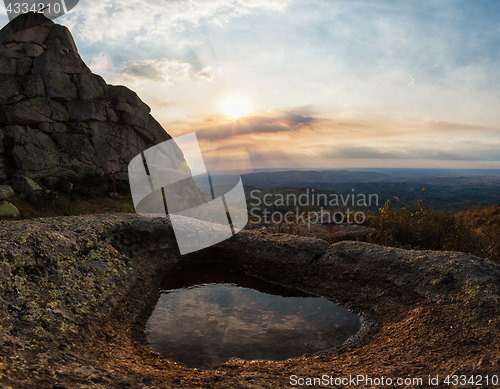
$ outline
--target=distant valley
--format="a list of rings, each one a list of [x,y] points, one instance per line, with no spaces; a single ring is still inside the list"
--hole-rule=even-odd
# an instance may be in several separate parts
[[[368,195],[373,194],[378,195],[378,207],[382,207],[390,199],[391,208],[399,208],[408,204],[413,205],[424,197],[424,206],[431,206],[436,209],[446,209],[450,211],[458,211],[478,207],[484,207],[500,203],[500,170],[474,170],[389,169],[365,170],[341,170],[319,171],[294,170],[243,174],[242,179],[248,198],[251,191],[259,190],[254,195],[258,193],[262,196],[268,193],[294,193],[298,195],[305,192],[306,188],[315,189],[315,193],[323,193],[329,196],[333,194],[347,194],[351,193]],[[421,193],[425,187],[425,194]]]

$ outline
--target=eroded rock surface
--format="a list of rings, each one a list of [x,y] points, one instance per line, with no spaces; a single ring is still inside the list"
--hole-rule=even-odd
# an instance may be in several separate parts
[[[500,266],[494,262],[457,252],[410,251],[351,241],[345,241],[330,245],[322,240],[285,234],[268,234],[265,229],[244,231],[226,241],[187,256],[180,256],[168,218],[150,218],[124,214],[53,218],[16,222],[0,222],[0,293],[2,386],[20,388],[79,388],[85,385],[100,388],[146,387],[165,388],[197,388],[292,387],[289,376],[306,377],[365,375],[372,377],[422,377],[426,388],[428,375],[495,375],[500,367],[500,350],[498,338],[500,327]],[[211,372],[182,368],[161,358],[147,347],[144,326],[159,296],[158,284],[164,274],[176,266],[195,266],[201,262],[228,262],[253,275],[329,298],[361,314],[365,324],[363,333],[345,345],[327,353],[277,362],[230,360]]]

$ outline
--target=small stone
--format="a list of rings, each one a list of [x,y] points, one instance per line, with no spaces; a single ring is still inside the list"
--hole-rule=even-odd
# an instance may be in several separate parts
[[[65,133],[68,131],[67,126],[63,123],[42,123],[39,125],[39,129],[44,132],[49,133]]]
[[[136,126],[134,126],[134,128],[135,132],[142,136],[146,142],[153,144],[155,139],[153,134],[150,132],[140,127]]]
[[[20,213],[18,209],[12,204],[7,201],[3,200],[4,201],[0,201],[0,218],[20,218]]]
[[[23,57],[24,55],[24,51],[22,46],[18,43],[7,43],[0,46],[0,54],[4,55],[8,57],[19,59]]]
[[[45,42],[45,44],[47,47],[52,46],[57,46],[61,45],[61,44],[60,40],[56,37],[49,37]]]
[[[4,200],[11,197],[15,195],[15,193],[13,189],[10,186],[6,185],[0,185],[0,200]]]
[[[10,105],[4,106],[3,109],[4,116],[8,123],[13,124],[38,124],[43,122],[62,121],[66,121],[70,118],[65,108],[56,101],[52,101],[46,98],[38,97],[33,97],[35,98],[26,99]]]
[[[25,176],[17,176],[13,184],[14,190],[22,196],[22,197],[35,198],[41,193],[42,189],[37,183],[30,178]]]
[[[107,117],[108,121],[115,123],[118,123],[119,121],[119,117],[115,111],[111,108],[107,107],[106,110]]]
[[[74,81],[78,90],[80,100],[100,100],[104,95],[104,90],[100,85],[98,81],[89,70],[86,70],[74,76]]]

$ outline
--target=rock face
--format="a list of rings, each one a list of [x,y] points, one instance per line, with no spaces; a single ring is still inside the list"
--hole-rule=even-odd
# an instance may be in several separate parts
[[[336,376],[402,377],[432,377],[457,369],[457,375],[491,377],[498,374],[500,357],[498,334],[500,330],[500,265],[491,261],[456,252],[402,250],[359,242],[345,241],[331,245],[319,239],[283,234],[269,234],[263,230],[243,231],[226,241],[189,255],[180,256],[173,228],[167,218],[146,218],[138,215],[108,214],[0,222],[0,361],[3,367],[0,388],[82,388],[82,382],[98,383],[94,388],[191,388],[200,387],[213,388],[268,387],[287,388],[291,371],[299,377],[320,377],[327,372],[335,372]],[[187,369],[163,360],[146,347],[145,325],[159,298],[159,284],[164,275],[181,266],[188,271],[200,263],[227,263],[257,277],[328,298],[362,314],[365,326],[363,332],[338,349],[316,356],[304,356],[284,361],[255,361],[231,360],[212,370]],[[431,387],[430,385],[407,385],[403,387]]]
[[[22,175],[33,179],[90,174],[107,174],[112,162],[118,179],[126,179],[128,162],[141,151],[172,138],[150,114],[150,108],[131,90],[123,86],[108,85],[100,76],[92,73],[79,56],[74,40],[66,27],[55,24],[41,14],[29,13],[17,17],[0,31],[0,183]],[[35,27],[18,30],[12,27],[15,23]]]

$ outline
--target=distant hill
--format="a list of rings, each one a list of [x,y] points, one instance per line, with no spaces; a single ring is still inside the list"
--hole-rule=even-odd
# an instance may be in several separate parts
[[[344,170],[326,171],[313,171],[291,170],[289,171],[267,172],[251,173],[242,175],[242,180],[245,185],[252,185],[260,187],[291,186],[302,186],[306,184],[316,183],[331,184],[350,182],[362,182],[386,179],[391,178],[387,174],[375,172],[351,171]]]
[[[490,175],[481,175],[461,174],[455,171],[456,176],[436,174],[430,170],[427,175],[423,170],[417,176],[414,171],[406,172],[402,170],[397,172],[397,176],[378,172],[337,170],[339,171],[289,171],[252,173],[241,175],[247,193],[254,189],[261,189],[259,196],[263,196],[267,193],[287,193],[292,192],[298,195],[304,192],[305,188],[313,188],[324,191],[315,193],[335,193],[377,194],[379,199],[379,206],[383,206],[388,199],[392,208],[401,208],[408,204],[415,204],[424,197],[424,206],[431,206],[437,209],[447,209],[451,211],[457,211],[500,204],[500,176],[496,170]],[[425,187],[425,194],[420,193]]]

